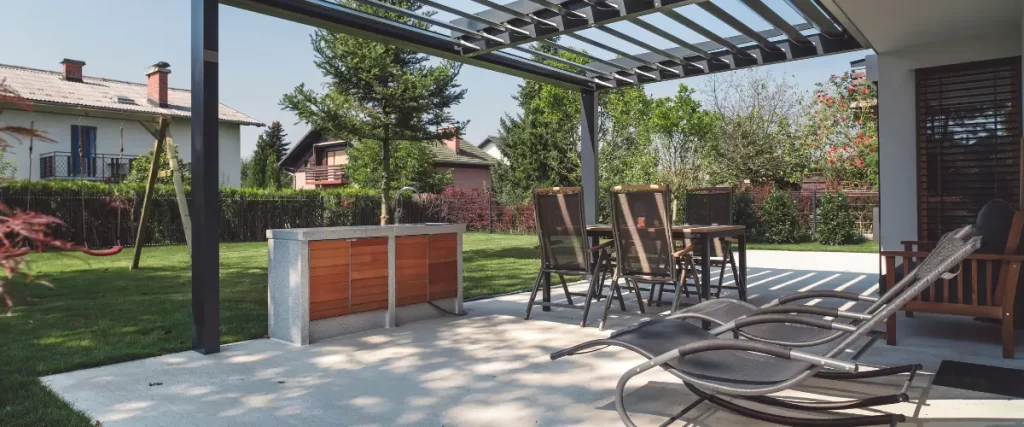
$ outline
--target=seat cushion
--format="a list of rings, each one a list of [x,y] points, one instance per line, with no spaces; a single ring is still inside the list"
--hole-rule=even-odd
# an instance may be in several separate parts
[[[728,386],[747,389],[764,387],[789,380],[810,368],[810,364],[800,361],[783,359],[751,352],[735,350],[721,350],[695,354],[682,358],[678,358],[669,363],[670,367],[691,376]],[[613,334],[609,339],[624,347],[650,358],[687,344],[706,340],[721,339],[712,335],[698,326],[687,322],[671,319],[653,319],[629,329]]]
[[[831,335],[833,332],[809,326],[792,324],[763,324],[744,327],[744,331],[755,336],[771,340],[793,342],[803,342],[815,340]],[[711,300],[692,306],[680,311],[684,313],[693,313],[706,315],[723,323],[729,322],[743,316],[748,316],[760,308],[750,303],[732,299],[719,298]]]

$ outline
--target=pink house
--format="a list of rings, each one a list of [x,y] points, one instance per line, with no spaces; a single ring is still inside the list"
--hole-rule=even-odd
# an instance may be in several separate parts
[[[281,161],[282,168],[294,174],[293,189],[327,188],[348,185],[345,167],[350,160],[346,151],[351,145],[349,141],[326,137],[316,130],[311,130],[299,141],[293,147]],[[491,187],[491,168],[498,160],[473,144],[458,137],[428,145],[434,160],[434,165],[440,171],[452,171],[452,187],[471,189],[485,189]]]

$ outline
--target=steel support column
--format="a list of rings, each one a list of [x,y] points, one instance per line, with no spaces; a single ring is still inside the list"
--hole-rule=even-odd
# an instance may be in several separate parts
[[[203,354],[212,354],[220,352],[219,267],[219,229],[218,112],[218,43],[219,21],[217,0],[191,0],[192,73],[191,96],[192,116],[191,120],[192,196],[193,240],[191,293],[192,299],[192,349]]]
[[[596,224],[598,220],[598,202],[599,198],[598,177],[598,92],[584,88],[581,92],[581,170],[582,174],[581,181],[583,192],[584,218],[587,224]]]

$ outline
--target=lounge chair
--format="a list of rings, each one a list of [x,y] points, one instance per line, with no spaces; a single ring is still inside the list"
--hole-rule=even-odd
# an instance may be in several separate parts
[[[816,307],[783,305],[787,297],[759,312],[729,321],[710,331],[680,319],[714,320],[711,316],[695,313],[672,319],[654,319],[613,334],[609,338],[590,341],[553,353],[550,358],[556,359],[604,346],[622,347],[635,352],[650,360],[627,371],[620,379],[616,388],[616,409],[626,426],[636,426],[627,413],[623,399],[625,388],[631,378],[655,367],[661,367],[682,380],[699,399],[672,418],[681,417],[702,402],[707,401],[737,414],[764,421],[796,426],[842,426],[895,425],[906,420],[903,415],[894,414],[824,418],[799,418],[761,411],[727,399],[733,397],[770,406],[835,415],[828,411],[870,407],[906,401],[907,380],[900,394],[841,401],[817,402],[796,401],[767,395],[794,388],[813,376],[844,380],[895,374],[891,368],[859,373],[857,362],[836,359],[924,289],[940,278],[950,279],[960,272],[947,273],[982,245],[972,225],[945,235],[929,255],[888,292],[866,309],[867,316],[853,324],[811,316],[822,312]],[[835,333],[841,341],[823,354],[804,352],[791,347],[754,339],[731,339],[718,337],[728,333],[750,335],[753,326],[803,325]],[[827,316],[839,315],[830,311]]]

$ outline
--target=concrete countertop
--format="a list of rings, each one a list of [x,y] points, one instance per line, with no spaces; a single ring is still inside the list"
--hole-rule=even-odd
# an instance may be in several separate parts
[[[266,235],[268,239],[306,241],[378,237],[442,234],[447,233],[465,233],[466,224],[425,223],[427,224],[402,224],[382,226],[352,226],[282,229],[275,229],[267,230]]]

